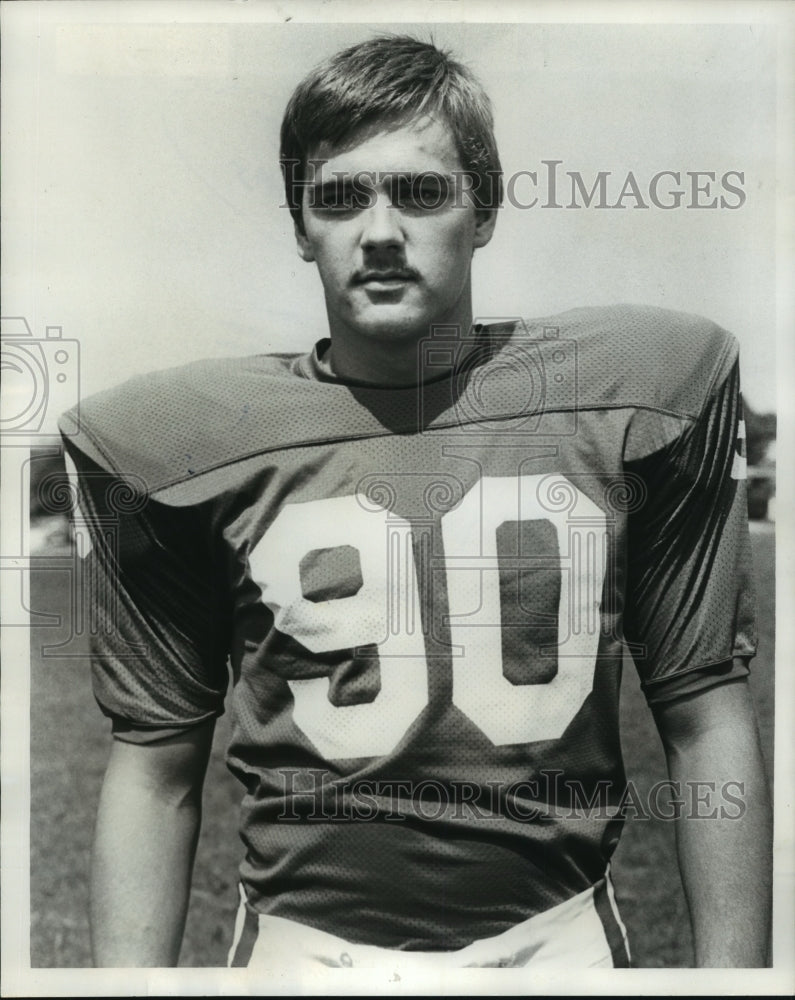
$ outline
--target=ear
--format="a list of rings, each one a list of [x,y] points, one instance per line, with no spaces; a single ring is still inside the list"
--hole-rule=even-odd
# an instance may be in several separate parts
[[[298,253],[302,260],[306,262],[313,262],[315,259],[310,243],[303,229],[296,223],[294,229]]]
[[[497,218],[497,209],[477,209],[475,217],[476,223],[473,244],[473,248],[479,248],[485,246],[492,238],[496,224]]]

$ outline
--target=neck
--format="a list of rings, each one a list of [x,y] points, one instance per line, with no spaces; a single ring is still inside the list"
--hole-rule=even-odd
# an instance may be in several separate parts
[[[343,331],[332,329],[328,361],[333,372],[342,378],[386,386],[411,386],[445,377],[469,350],[472,327],[471,306],[464,315],[457,315],[455,322],[446,322],[442,325],[458,330],[458,343],[464,342],[464,351],[446,351],[442,349],[453,338],[454,334],[439,338],[439,349],[434,350],[427,329],[395,338],[387,336],[359,335],[347,328]]]

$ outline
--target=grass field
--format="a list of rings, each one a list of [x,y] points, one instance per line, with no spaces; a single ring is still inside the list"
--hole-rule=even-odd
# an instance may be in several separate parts
[[[31,664],[31,961],[32,967],[83,967],[90,964],[87,911],[90,844],[99,788],[109,745],[109,726],[92,699],[84,636],[70,636],[68,560],[64,557],[43,559],[31,578],[32,610],[60,616],[63,625],[33,629]],[[672,823],[653,820],[628,822],[613,864],[618,900],[629,931],[634,963],[641,967],[690,966],[692,951],[688,920],[674,854]],[[237,903],[236,870],[242,848],[237,833],[239,793],[223,762],[223,748],[228,731],[228,717],[218,726],[205,795],[203,830],[199,846],[189,916],[180,964],[187,966],[224,966]],[[752,680],[768,765],[772,777],[774,609],[773,572],[774,537],[770,528],[761,528],[752,537],[758,586],[760,649],[754,664]],[[623,743],[628,775],[641,790],[665,775],[662,752],[634,672],[626,671],[622,691]]]

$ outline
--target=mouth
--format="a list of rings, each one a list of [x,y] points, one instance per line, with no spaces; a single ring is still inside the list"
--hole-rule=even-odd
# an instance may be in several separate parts
[[[393,288],[417,280],[415,273],[409,270],[393,269],[392,270],[378,271],[371,270],[360,273],[354,276],[353,283],[357,285],[362,285],[373,288]]]

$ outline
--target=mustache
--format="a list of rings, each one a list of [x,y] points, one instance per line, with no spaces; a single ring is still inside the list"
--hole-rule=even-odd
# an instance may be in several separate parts
[[[356,271],[353,275],[351,280],[352,284],[361,284],[371,280],[374,281],[394,279],[407,280],[419,280],[420,275],[415,269],[408,267],[391,267],[389,268],[367,268]]]

